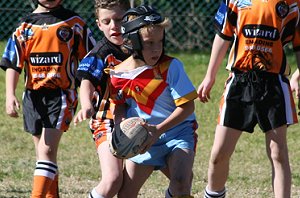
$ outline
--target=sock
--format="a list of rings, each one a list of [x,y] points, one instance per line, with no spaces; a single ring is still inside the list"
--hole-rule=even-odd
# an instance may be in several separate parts
[[[173,197],[171,193],[169,187],[165,192],[165,198],[172,198]]]
[[[46,198],[59,198],[59,194],[58,181],[58,173],[57,173],[54,180],[51,185],[46,194]]]
[[[103,196],[98,194],[96,190],[96,188],[95,188],[89,193],[89,197],[87,198],[105,198]]]
[[[33,184],[31,198],[36,198],[45,197],[45,196],[49,189],[55,177],[57,169],[57,165],[54,163],[50,161],[42,160],[38,160],[36,163],[36,167],[34,173]]]
[[[165,191],[165,198],[193,198],[193,196],[189,195],[183,195],[177,196],[173,196],[169,188]]]
[[[205,194],[204,198],[225,198],[226,194],[226,188],[225,188],[221,191],[216,192],[212,191],[209,190],[207,186],[206,186],[205,190]]]

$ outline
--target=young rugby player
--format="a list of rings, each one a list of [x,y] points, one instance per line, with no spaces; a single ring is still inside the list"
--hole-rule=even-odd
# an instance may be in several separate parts
[[[295,48],[300,49],[300,41],[299,34],[295,34],[297,23],[299,19],[299,7],[297,0],[277,0],[270,1],[254,0],[250,1],[228,0],[222,2],[215,18],[215,23],[217,30],[206,75],[198,89],[198,95],[201,102],[206,103],[210,98],[210,92],[213,85],[219,68],[232,40],[233,41],[228,61],[227,68],[230,72],[220,104],[218,123],[215,133],[215,138],[210,157],[208,173],[208,184],[205,190],[205,198],[223,198],[226,194],[225,184],[229,173],[230,158],[243,131],[252,133],[257,123],[265,135],[267,155],[271,163],[273,192],[276,198],[287,198],[291,196],[291,174],[286,136],[288,126],[298,122],[294,103],[288,78],[290,70],[287,64],[283,46],[292,40]],[[300,53],[296,53],[298,61]]]
[[[122,187],[119,193],[119,197],[124,198],[130,197],[133,198],[138,196],[139,190],[153,171],[168,167],[170,180],[168,189],[166,192],[166,197],[191,197],[191,186],[192,170],[195,154],[197,122],[194,113],[194,100],[197,96],[196,91],[185,72],[181,61],[177,59],[164,54],[165,29],[169,26],[169,20],[165,18],[150,6],[138,6],[127,11],[124,18],[124,23],[122,26],[124,41],[124,47],[132,53],[130,57],[110,71],[112,92],[111,98],[115,106],[114,114],[115,124],[119,124],[123,118],[132,117],[139,117],[143,118],[148,122],[143,124],[149,130],[149,138],[143,146],[142,153],[125,161],[124,179]]]
[[[18,82],[21,71],[25,69],[25,90],[23,96],[23,110],[24,130],[32,135],[36,151],[36,166],[34,175],[31,198],[55,198],[59,197],[58,190],[58,173],[57,152],[62,133],[68,129],[76,109],[77,103],[77,96],[75,75],[79,62],[94,45],[94,40],[91,36],[90,32],[82,18],[75,13],[65,8],[61,5],[62,0],[36,0],[37,7],[32,13],[22,19],[22,21],[8,42],[1,61],[0,65],[6,72],[6,113],[12,117],[18,117],[17,111],[21,106],[15,94],[15,90]]]
[[[101,169],[101,180],[97,186],[90,192],[89,197],[92,198],[112,197],[117,194],[122,184],[123,178],[123,161],[113,156],[109,149],[107,137],[112,131],[114,124],[112,115],[110,111],[109,75],[105,74],[103,69],[112,67],[120,63],[128,57],[129,55],[123,52],[120,47],[123,43],[123,39],[120,30],[122,18],[125,13],[130,7],[129,0],[95,0],[96,21],[99,29],[103,32],[104,36],[91,51],[81,62],[78,69],[77,78],[81,81],[80,92],[80,98],[81,108],[74,119],[74,123],[76,124],[91,117],[89,125],[95,142]]]

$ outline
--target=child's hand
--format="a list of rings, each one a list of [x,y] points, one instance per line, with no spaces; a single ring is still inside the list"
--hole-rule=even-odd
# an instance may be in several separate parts
[[[6,113],[11,117],[19,117],[18,114],[17,110],[21,109],[20,108],[20,104],[17,98],[13,95],[14,96],[7,96],[6,101]]]
[[[292,76],[290,80],[290,83],[291,89],[294,93],[295,91],[295,97],[299,99],[300,97],[300,93],[299,80],[300,76],[299,78],[299,71],[297,70]]]
[[[145,122],[144,122],[140,124],[148,130],[148,137],[141,147],[141,153],[145,153],[146,151],[150,149],[150,148],[158,139],[160,135],[160,134],[157,129],[156,125],[151,125]]]
[[[298,98],[298,110],[300,110],[300,90],[299,81],[300,79],[299,70],[296,70],[293,74],[290,80],[290,83],[291,89],[294,93],[297,100]],[[298,115],[300,115],[300,112],[298,112]]]
[[[210,92],[212,88],[212,87],[214,84],[215,80],[210,78],[211,77],[205,77],[201,84],[199,86],[197,91],[199,100],[204,103],[208,102],[210,98]]]
[[[74,125],[77,125],[78,122],[81,122],[85,120],[90,118],[90,117],[94,115],[95,112],[93,107],[89,107],[91,108],[84,108],[80,109],[74,118]]]

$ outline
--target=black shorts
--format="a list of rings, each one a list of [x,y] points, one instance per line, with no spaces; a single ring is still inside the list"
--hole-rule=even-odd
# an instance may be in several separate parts
[[[43,128],[52,128],[64,131],[68,129],[77,107],[78,99],[76,90],[47,89],[39,90],[27,90],[23,94],[23,111],[24,127],[25,131],[30,133],[34,135],[40,135]]]
[[[220,104],[220,110],[218,124],[224,126],[247,132],[253,132],[257,123],[264,132],[277,128],[283,125],[290,125],[298,122],[297,119],[296,109],[288,79],[284,76],[277,74],[259,71],[250,71],[248,72],[232,72],[229,77],[226,83],[225,88]]]

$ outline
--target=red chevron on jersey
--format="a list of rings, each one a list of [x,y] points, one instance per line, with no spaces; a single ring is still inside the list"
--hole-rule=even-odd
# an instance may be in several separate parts
[[[119,101],[113,101],[116,103],[124,102],[124,100],[128,99],[133,98],[133,100],[137,102],[138,107],[146,113],[151,115],[156,99],[158,98],[168,85],[166,81],[167,74],[170,63],[169,59],[167,59],[157,66],[150,69],[147,69],[143,71],[137,76],[133,79],[117,78],[112,78],[112,84],[116,85],[115,90],[122,90],[123,97],[121,96]],[[117,94],[115,91],[113,94]],[[123,85],[122,87],[119,85]]]

